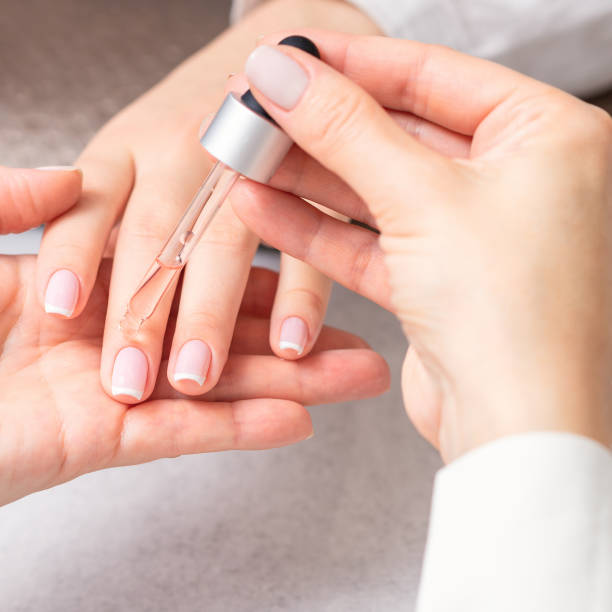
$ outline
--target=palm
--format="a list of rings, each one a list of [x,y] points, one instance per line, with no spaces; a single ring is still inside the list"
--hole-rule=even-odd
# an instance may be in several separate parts
[[[105,281],[99,282],[87,309],[79,319],[68,321],[46,315],[36,299],[30,279],[34,270],[34,257],[5,258],[3,278],[10,279],[7,295],[14,295],[13,299],[0,313],[2,356],[0,360],[0,381],[3,391],[3,403],[0,415],[4,432],[4,443],[11,438],[14,453],[22,460],[14,463],[19,473],[8,473],[13,481],[21,483],[25,492],[46,487],[71,478],[81,473],[110,465],[114,460],[126,407],[105,394],[99,382],[99,360],[105,313]]]
[[[267,312],[273,297],[274,273],[261,271],[254,277],[263,295],[270,296],[269,304],[244,298],[242,337],[235,337],[233,354],[226,369],[235,370],[229,382],[221,381],[209,396],[221,401],[200,401],[180,396],[161,376],[151,401],[130,408],[106,395],[98,379],[110,266],[103,266],[86,310],[76,319],[68,321],[44,314],[36,298],[33,281],[34,257],[5,257],[0,262],[6,300],[1,306],[0,323],[2,350],[0,361],[0,385],[3,390],[1,407],[0,468],[3,482],[0,503],[10,501],[30,492],[54,485],[93,470],[185,453],[234,448],[267,448],[298,440],[311,433],[308,412],[295,403],[320,402],[378,393],[387,386],[387,372],[383,361],[353,336],[330,328],[322,336],[319,350],[298,365],[273,357],[267,349]],[[293,392],[280,382],[292,379],[296,382]],[[331,374],[342,369],[343,375],[333,377],[333,389],[327,382]],[[321,349],[359,347],[349,352]],[[305,381],[299,380],[303,370]],[[269,397],[281,399],[250,399]]]

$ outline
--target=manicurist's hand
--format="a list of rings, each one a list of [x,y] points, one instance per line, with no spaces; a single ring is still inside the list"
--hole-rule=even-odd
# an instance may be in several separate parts
[[[612,120],[605,112],[551,87],[494,64],[439,47],[412,42],[309,31],[324,61],[319,61],[295,49],[262,45],[250,55],[245,71],[258,100],[306,153],[295,151],[271,182],[278,190],[244,181],[233,195],[233,206],[241,218],[264,239],[397,313],[411,344],[404,365],[402,382],[407,410],[421,432],[450,460],[485,442],[510,434],[534,430],[565,430],[612,444],[610,372],[612,368]],[[333,219],[295,197],[307,197],[377,228],[380,234]]]
[[[385,362],[355,336],[325,326],[310,354],[300,361],[288,361],[273,355],[268,342],[271,312],[278,281],[276,272],[253,268],[247,283],[225,370],[214,390],[198,398],[183,397],[162,377],[148,401],[131,408],[107,396],[99,381],[100,354],[109,287],[110,262],[105,259],[85,310],[77,319],[67,320],[60,310],[71,307],[52,284],[48,290],[55,307],[45,313],[38,304],[34,275],[36,260],[31,256],[1,256],[0,267],[0,504],[98,469],[153,460],[160,457],[228,449],[261,449],[289,444],[307,438],[312,432],[311,420],[303,405],[363,397],[384,391],[389,381]],[[80,197],[82,175],[78,170],[29,170],[0,168],[0,227],[3,232],[17,232],[36,226],[71,208]],[[131,367],[123,383],[135,393],[144,391],[147,366],[133,349],[121,356]],[[161,356],[165,366],[170,351],[167,346]],[[170,325],[176,325],[176,311],[170,317]]]
[[[270,0],[189,59],[155,87],[111,120],[92,140],[76,162],[84,174],[83,195],[77,206],[48,224],[43,237],[37,267],[37,293],[41,311],[49,299],[49,287],[57,288],[55,296],[71,306],[62,311],[69,319],[79,319],[90,301],[101,259],[112,231],[119,223],[101,361],[101,379],[105,391],[127,403],[135,403],[151,396],[159,374],[182,393],[198,395],[215,387],[227,360],[231,339],[258,238],[243,225],[229,206],[221,211],[194,252],[184,272],[177,323],[167,369],[160,370],[164,340],[174,288],[146,324],[135,342],[124,338],[117,326],[133,293],[213,164],[211,159],[198,142],[198,129],[203,119],[219,107],[229,73],[239,71],[258,35],[298,24],[315,24],[358,32],[377,32],[375,24],[349,4],[336,0]],[[273,353],[289,360],[307,356],[315,344],[324,319],[331,286],[329,279],[301,261],[283,255],[278,290],[272,311],[269,342]],[[121,382],[131,368],[120,352],[127,347],[146,367],[146,381],[142,393],[133,393]]]

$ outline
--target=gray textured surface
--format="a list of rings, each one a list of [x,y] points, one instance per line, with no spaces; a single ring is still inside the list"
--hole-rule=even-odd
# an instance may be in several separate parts
[[[405,348],[394,317],[338,288],[334,294],[328,320],[346,329],[359,330],[390,362],[394,376],[393,390],[381,399],[312,409],[316,437],[295,447],[265,452],[193,456],[91,474],[52,490],[42,492],[0,509],[0,611],[9,612],[195,611],[225,612],[291,610],[405,610],[414,597],[424,544],[432,478],[440,460],[413,431],[400,405],[399,370]],[[149,87],[224,25],[227,3],[183,0],[173,2],[69,0],[12,2],[0,0],[0,164],[22,166],[70,163],[88,139],[108,117]],[[29,250],[36,245],[36,232],[24,240],[0,239],[0,251]]]
[[[400,407],[399,372],[405,348],[395,319],[367,302],[338,288],[333,295],[328,321],[360,333],[389,360],[394,377],[393,389],[381,399],[314,409],[315,438],[294,447],[265,452],[193,456],[91,474],[57,488],[36,494],[0,509],[0,608],[1,612],[218,611],[328,610],[333,611],[399,610],[409,608],[415,594],[425,536],[432,477],[439,464],[437,456],[414,432]],[[199,0],[152,1],[88,0],[0,0],[0,164],[22,166],[69,163],[103,122],[222,28],[226,20],[226,2]],[[25,243],[0,239],[0,250],[21,250]]]

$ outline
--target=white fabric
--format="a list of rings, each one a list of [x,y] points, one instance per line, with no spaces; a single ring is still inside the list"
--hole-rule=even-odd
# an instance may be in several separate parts
[[[588,95],[604,91],[612,86],[612,0],[473,0],[349,0],[372,18],[383,31],[390,36],[447,45],[465,53],[493,60],[578,95]],[[235,20],[263,0],[233,0],[232,16]]]
[[[475,450],[439,471],[435,482],[429,532],[417,608],[418,612],[554,612],[612,612],[612,453],[601,445],[582,437],[551,432],[527,434],[505,438]]]

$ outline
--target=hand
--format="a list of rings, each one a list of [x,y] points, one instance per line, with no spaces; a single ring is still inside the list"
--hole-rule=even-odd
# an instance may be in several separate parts
[[[606,113],[553,88],[496,65],[443,48],[405,41],[316,32],[306,32],[320,48],[325,64],[295,49],[262,46],[249,57],[246,72],[256,97],[310,157],[296,151],[272,181],[273,186],[316,201],[378,228],[380,235],[330,218],[290,194],[245,181],[231,197],[236,212],[262,238],[397,313],[411,342],[403,370],[403,389],[407,410],[422,433],[450,460],[470,449],[501,436],[533,430],[554,429],[582,434],[611,445],[610,374],[612,367],[612,228],[610,221],[612,198],[612,121]]]
[[[325,327],[308,357],[295,363],[272,355],[268,342],[270,318],[278,277],[272,271],[253,269],[247,285],[225,370],[215,390],[196,399],[186,398],[161,379],[150,400],[132,409],[106,395],[99,381],[100,352],[109,285],[110,261],[104,262],[88,303],[79,319],[70,320],[46,315],[38,305],[34,284],[35,259],[31,256],[0,257],[0,389],[0,505],[34,491],[60,483],[92,470],[147,461],[166,456],[231,449],[260,449],[284,445],[304,439],[312,433],[311,419],[302,404],[333,402],[380,393],[388,386],[388,371],[383,360],[354,335]],[[0,194],[3,204],[0,221],[3,231],[24,231],[68,209],[80,198],[81,176],[79,171],[0,170]],[[176,323],[176,312],[171,313],[171,325]],[[166,359],[169,351],[167,346],[161,358]]]
[[[171,290],[132,345],[140,351],[139,360],[147,366],[142,375],[144,388],[135,393],[111,381],[121,377],[121,363],[115,360],[129,343],[117,329],[130,297],[213,164],[198,142],[198,128],[205,115],[218,109],[228,74],[239,69],[260,33],[301,22],[340,25],[359,31],[376,30],[358,10],[335,0],[275,0],[256,10],[174,71],[169,77],[110,121],[85,149],[76,163],[84,171],[84,192],[77,206],[48,225],[42,241],[37,272],[37,292],[40,303],[69,318],[81,317],[92,293],[100,262],[114,226],[121,220],[115,253],[101,363],[101,380],[106,392],[132,404],[152,395],[162,356],[163,341],[174,290]],[[231,338],[258,238],[241,223],[229,206],[222,210],[194,253],[184,273],[176,331],[171,348],[167,376],[170,384],[182,393],[198,395],[216,386],[227,359]],[[301,262],[283,255],[278,290],[272,310],[269,342],[274,353],[289,360],[308,355],[316,341],[323,321],[331,287],[330,280]],[[58,304],[49,304],[47,289],[51,284],[64,290],[53,295]],[[57,270],[71,271],[72,277],[63,272],[64,286],[54,275]],[[183,372],[186,362],[193,371]]]

